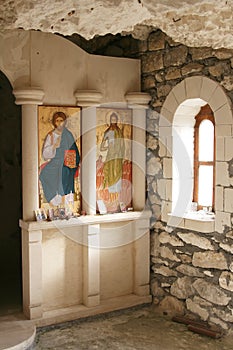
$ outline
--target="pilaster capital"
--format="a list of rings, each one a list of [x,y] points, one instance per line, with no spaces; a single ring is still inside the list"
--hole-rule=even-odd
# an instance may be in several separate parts
[[[23,88],[15,89],[14,88],[13,93],[16,99],[15,102],[16,105],[42,105],[43,103],[43,99],[45,94],[43,90],[37,87],[25,87]]]
[[[129,105],[138,106],[141,108],[148,108],[148,104],[151,99],[151,98],[150,94],[143,92],[129,92],[125,94],[125,99]]]
[[[102,93],[96,90],[78,90],[76,91],[75,91],[74,95],[76,99],[76,103],[78,106],[85,107],[91,107],[89,106],[99,105],[102,98]]]

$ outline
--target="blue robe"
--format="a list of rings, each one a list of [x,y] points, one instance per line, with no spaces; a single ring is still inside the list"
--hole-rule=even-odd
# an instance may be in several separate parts
[[[73,136],[71,132],[65,127],[62,132],[60,146],[56,150],[55,157],[50,160],[41,171],[39,176],[43,189],[44,194],[47,202],[50,202],[57,194],[63,196],[70,193],[74,193],[74,177],[80,161],[80,157],[78,149]],[[64,165],[64,155],[66,150],[75,150],[76,156],[76,168],[70,168]]]

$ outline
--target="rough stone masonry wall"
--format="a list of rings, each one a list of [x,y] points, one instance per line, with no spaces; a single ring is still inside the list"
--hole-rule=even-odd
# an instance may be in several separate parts
[[[218,326],[225,330],[233,329],[233,265],[232,261],[233,251],[233,214],[231,214],[231,227],[226,227],[225,233],[221,234],[214,232],[209,234],[168,227],[161,219],[161,199],[159,195],[158,179],[163,178],[163,159],[160,155],[158,142],[159,114],[164,101],[171,90],[175,86],[186,77],[199,75],[208,77],[222,85],[226,93],[233,103],[233,50],[204,48],[192,48],[174,42],[159,30],[150,34],[147,41],[141,43],[142,77],[142,90],[150,93],[152,97],[151,108],[148,113],[147,124],[147,159],[148,205],[152,210],[151,255],[151,291],[154,303],[167,313],[176,314],[191,314],[197,318]],[[229,177],[233,177],[231,160],[228,164]],[[232,193],[231,185],[229,185],[229,193]]]

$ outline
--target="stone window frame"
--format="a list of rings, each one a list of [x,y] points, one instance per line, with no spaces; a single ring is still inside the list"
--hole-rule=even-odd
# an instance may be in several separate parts
[[[164,195],[162,199],[162,208],[161,219],[171,226],[183,228],[201,232],[211,232],[216,231],[222,234],[227,227],[231,227],[231,209],[232,203],[227,201],[231,201],[227,195],[233,182],[229,175],[227,162],[232,158],[232,154],[230,150],[230,145],[232,145],[233,131],[233,127],[232,104],[221,85],[209,78],[202,76],[192,76],[184,79],[171,90],[166,99],[161,109],[159,124],[159,139],[160,149],[159,154],[163,161],[163,177]],[[192,218],[171,215],[172,209],[172,183],[173,177],[172,173],[173,159],[172,140],[174,116],[178,107],[185,101],[191,99],[200,99],[208,103],[213,112],[215,121],[216,141],[216,160],[215,167],[216,171],[215,182],[215,220],[199,220]]]

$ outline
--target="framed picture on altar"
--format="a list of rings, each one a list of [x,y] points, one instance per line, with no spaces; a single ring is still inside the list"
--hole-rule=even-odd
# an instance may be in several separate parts
[[[56,209],[60,207],[70,207],[75,213],[80,212],[81,208],[80,164],[81,154],[81,131],[80,127],[81,117],[81,110],[79,107],[57,106],[39,106],[38,109],[38,156],[39,162],[38,167],[39,189],[39,199],[40,207],[47,210],[52,209]]]
[[[47,219],[47,215],[45,210],[41,208],[39,209],[38,209],[34,211],[35,213],[36,222],[37,221],[46,221]]]
[[[105,206],[107,213],[112,213],[124,211],[127,211],[127,208],[132,207],[132,109],[110,108],[97,108],[96,117],[97,124],[96,129],[96,143],[97,147],[96,160],[96,193],[97,203],[100,203]]]

